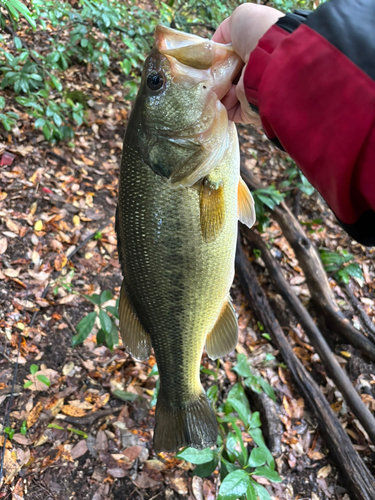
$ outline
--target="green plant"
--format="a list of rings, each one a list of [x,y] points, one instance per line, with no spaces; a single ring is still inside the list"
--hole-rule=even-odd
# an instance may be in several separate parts
[[[4,8],[7,12],[10,18],[13,22],[13,26],[15,27],[17,22],[20,20],[20,16],[23,16],[32,27],[35,30],[36,26],[35,20],[33,15],[25,5],[19,0],[0,0],[0,7]],[[0,10],[0,25],[3,29],[6,25],[6,18]]]
[[[217,445],[214,449],[197,450],[192,448],[187,448],[177,454],[176,457],[186,460],[196,465],[193,474],[202,477],[208,477],[219,465],[221,482],[218,500],[234,500],[238,498],[245,498],[249,500],[267,500],[271,499],[266,489],[254,480],[252,476],[262,476],[274,482],[280,482],[281,478],[275,470],[275,462],[263,439],[259,412],[251,412],[248,400],[243,386],[245,386],[256,392],[264,390],[271,398],[275,399],[273,389],[262,377],[253,375],[245,355],[239,354],[237,358],[237,363],[233,368],[241,378],[230,390],[225,401],[217,407],[219,387],[215,384],[208,389],[207,394],[216,414],[219,426],[219,435]],[[250,451],[243,438],[243,434],[248,434],[252,439],[254,445]],[[217,371],[201,369],[205,372],[217,378]]]
[[[22,423],[22,425],[20,429],[20,433],[23,435],[26,435],[27,433],[27,422],[25,419]]]
[[[258,189],[252,192],[255,204],[256,216],[257,214],[258,228],[259,232],[264,232],[264,229],[268,226],[270,221],[269,218],[268,209],[274,209],[274,207],[282,202],[286,195],[282,193],[273,185],[263,189]]]
[[[91,332],[95,324],[96,318],[99,317],[100,328],[97,334],[97,343],[106,345],[113,351],[113,347],[119,343],[118,328],[114,320],[119,318],[118,313],[118,299],[115,306],[108,305],[104,307],[101,306],[113,298],[113,294],[108,290],[104,290],[100,295],[96,294],[88,295],[82,294],[82,296],[92,303],[98,306],[98,311],[91,312],[82,319],[77,326],[78,335],[73,336],[72,341],[73,347],[83,342]]]
[[[286,157],[286,161],[291,166],[286,171],[287,176],[288,174],[288,179],[281,182],[280,187],[285,187],[290,188],[288,187],[298,188],[300,191],[309,196],[315,192],[315,188],[314,188],[303,174],[298,168],[296,164],[290,157]]]
[[[12,428],[8,426],[4,428],[4,433],[8,435],[9,440],[12,440],[14,436],[15,432],[15,429]]]
[[[42,374],[37,375],[34,378],[35,374],[39,371],[39,369],[38,365],[32,364],[30,367],[30,372],[33,377],[33,380],[29,380],[24,384],[24,388],[28,388],[29,387],[38,380],[44,384],[48,387],[50,386],[50,381],[48,377]]]
[[[364,281],[362,270],[358,264],[352,261],[354,260],[354,256],[345,250],[339,250],[340,253],[320,249],[319,252],[324,267],[327,273],[332,273],[337,281],[341,281],[347,285],[350,281],[350,276],[359,280]]]

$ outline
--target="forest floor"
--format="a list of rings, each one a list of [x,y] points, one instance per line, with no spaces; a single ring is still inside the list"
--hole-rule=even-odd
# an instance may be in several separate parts
[[[135,362],[120,346],[112,351],[95,343],[96,327],[83,344],[72,349],[72,340],[77,323],[95,307],[80,295],[110,290],[117,298],[122,279],[118,261],[114,223],[123,136],[131,105],[123,95],[121,76],[112,73],[104,90],[95,82],[95,76],[73,66],[67,73],[71,90],[79,90],[88,96],[87,124],[77,128],[74,148],[61,144],[52,147],[38,131],[31,127],[25,114],[22,126],[11,134],[3,132],[0,149],[0,416],[8,411],[20,333],[21,345],[10,423],[15,432],[12,439],[7,441],[4,467],[5,479],[0,495],[0,499],[55,500],[93,500],[216,499],[218,487],[218,474],[202,479],[192,475],[193,466],[168,454],[156,455],[151,448],[155,409],[149,407],[157,378],[148,376],[155,361],[152,356],[148,363]],[[280,454],[276,457],[277,469],[284,482],[277,484],[260,479],[275,500],[349,500],[350,496],[328,452],[306,401],[300,397],[282,360],[270,342],[260,335],[260,327],[250,312],[240,287],[236,280],[232,292],[240,328],[237,352],[245,354],[275,390],[280,424]],[[341,395],[327,376],[317,354],[269,281],[262,258],[251,256],[257,265],[260,280],[297,355],[317,381],[366,464],[374,474],[375,450],[362,427],[347,407]],[[299,219],[315,246],[335,251],[341,248],[351,252],[363,270],[364,282],[352,281],[352,288],[370,317],[375,318],[375,249],[366,248],[351,240],[338,225],[324,202],[315,191],[311,196],[301,195]],[[257,129],[239,127],[242,154],[253,171],[265,184],[278,186],[288,178],[286,158]],[[331,337],[330,344],[369,408],[375,410],[375,366],[363,361],[353,348]],[[309,292],[294,253],[275,222],[271,221],[263,235],[297,295],[309,308]],[[220,400],[224,400],[237,375],[231,370],[236,358],[235,352],[220,360],[219,373]],[[102,234],[101,239],[91,239],[68,263],[63,256],[99,228]],[[339,284],[331,277],[330,284],[343,311],[351,309],[351,305]],[[116,390],[130,391],[137,399],[133,402],[124,402],[113,395]],[[71,291],[55,286],[56,279],[73,285]],[[287,188],[287,203],[293,205],[295,188]],[[211,375],[201,374],[206,389],[214,382]],[[216,367],[204,354],[201,366],[212,369]],[[40,308],[34,326],[28,327],[34,311]],[[49,388],[37,376],[42,374],[50,380]],[[30,365],[38,365],[37,374],[30,374]],[[42,297],[45,287],[52,282],[48,294]],[[15,101],[14,110],[21,114]],[[32,384],[24,388],[29,379]]]

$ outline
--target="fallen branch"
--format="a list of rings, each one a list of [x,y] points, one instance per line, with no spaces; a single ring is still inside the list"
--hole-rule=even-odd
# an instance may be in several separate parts
[[[326,341],[306,309],[293,291],[290,285],[284,276],[281,269],[264,242],[261,237],[252,230],[244,229],[244,233],[251,246],[260,249],[262,253],[262,258],[266,265],[272,282],[277,288],[294,313],[297,319],[301,324],[311,343],[317,351],[328,374],[332,379],[342,394],[352,411],[361,423],[372,441],[375,445],[375,419],[363,402],[360,396],[353,386],[349,378],[331,351]]]
[[[375,345],[365,335],[361,334],[343,314],[337,304],[328,282],[327,276],[318,253],[316,249],[306,235],[304,231],[285,203],[278,205],[271,212],[294,251],[306,278],[306,282],[310,292],[313,301],[316,306],[332,331],[340,335],[372,360],[375,361]],[[254,177],[250,171],[245,165],[241,165],[241,173],[243,178],[250,188],[254,190],[264,187]]]
[[[73,425],[93,425],[94,422],[99,419],[108,416],[113,415],[121,411],[122,407],[118,407],[116,408],[111,408],[98,411],[92,412],[82,417],[71,417],[69,416],[65,417],[63,421]]]
[[[366,330],[370,338],[375,342],[375,324],[371,320],[364,310],[362,305],[355,295],[349,284],[345,286],[345,290],[353,307],[357,310],[360,316]]]
[[[267,297],[258,282],[256,273],[249,263],[240,243],[239,243],[236,258],[237,271],[250,306],[256,316],[262,323],[265,329],[273,338],[284,360],[292,374],[296,384],[317,418],[321,431],[325,438],[327,445],[351,491],[357,500],[375,500],[375,481],[355,450],[350,440],[317,384],[304,367],[293,351],[284,334],[269,304]]]

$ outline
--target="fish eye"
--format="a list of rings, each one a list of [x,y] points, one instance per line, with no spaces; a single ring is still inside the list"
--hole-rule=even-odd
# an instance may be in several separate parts
[[[147,85],[149,89],[155,91],[160,89],[164,84],[164,79],[163,75],[155,71],[149,74],[147,78]]]

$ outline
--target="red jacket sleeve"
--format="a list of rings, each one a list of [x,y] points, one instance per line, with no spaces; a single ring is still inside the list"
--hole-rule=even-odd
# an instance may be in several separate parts
[[[375,245],[375,45],[374,28],[371,20],[375,15],[375,1],[359,2],[355,0],[332,0],[308,16],[299,16],[298,12],[284,17],[264,35],[251,55],[245,73],[244,83],[247,97],[251,106],[258,108],[266,135],[280,145],[296,162],[308,179],[322,195],[348,233],[363,244]]]

